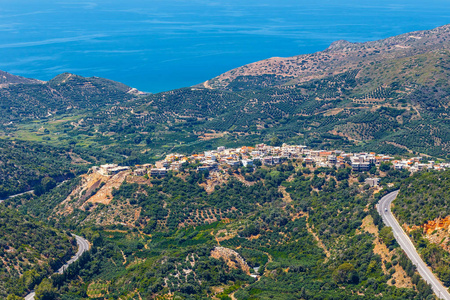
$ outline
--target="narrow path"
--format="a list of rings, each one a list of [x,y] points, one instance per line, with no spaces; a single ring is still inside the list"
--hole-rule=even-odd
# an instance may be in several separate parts
[[[125,253],[124,254],[123,250],[120,250],[120,251],[122,255],[124,260],[123,264],[124,266],[127,262],[127,259]]]
[[[65,264],[59,269],[57,270],[56,274],[63,274],[64,270],[66,270],[70,264],[74,263],[76,261],[80,258],[82,254],[90,249],[90,246],[88,241],[82,237],[74,234],[72,234],[75,238],[77,242],[78,248],[78,250],[76,254]],[[34,290],[26,296],[25,295],[25,300],[34,300],[35,294]]]
[[[233,300],[237,300],[234,295],[236,293],[234,292],[231,294],[229,294],[229,297]]]
[[[280,185],[278,188],[278,191],[282,193],[284,202],[289,203],[291,203],[293,201],[290,195],[286,190],[286,187]]]
[[[440,299],[450,300],[450,295],[448,291],[435,276],[428,267],[419,255],[411,241],[391,212],[391,204],[396,198],[400,190],[396,191],[392,192],[382,198],[377,205],[378,212],[386,225],[392,228],[394,236],[400,246],[405,252],[414,265],[416,266],[419,273],[424,280],[431,285],[436,296]]]
[[[300,217],[306,217],[306,225],[307,231],[311,234],[318,244],[319,247],[322,248],[326,256],[324,263],[326,263],[331,256],[331,254],[317,234],[314,231],[314,226],[309,224],[309,214],[307,213],[301,213]],[[289,203],[293,201],[290,195],[286,190],[287,189],[283,186],[279,186],[278,190],[283,194],[283,200],[287,203]],[[288,179],[288,182],[293,180],[294,176],[291,175]]]
[[[308,220],[307,218],[306,222],[307,230],[313,237],[317,242],[319,247],[322,248],[326,256],[326,258],[324,261],[325,264],[331,256],[331,254],[323,243],[315,232],[313,231],[314,227],[309,225]]]

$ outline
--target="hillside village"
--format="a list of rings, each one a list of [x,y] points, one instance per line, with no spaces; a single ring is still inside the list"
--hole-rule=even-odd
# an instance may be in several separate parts
[[[179,172],[188,167],[193,168],[199,172],[225,170],[235,167],[257,167],[262,165],[269,166],[277,165],[289,160],[298,160],[305,166],[340,168],[351,167],[353,171],[358,172],[370,171],[374,167],[378,167],[383,163],[390,163],[395,170],[407,170],[413,173],[424,170],[442,170],[450,168],[450,163],[437,163],[431,160],[426,160],[421,156],[399,159],[388,155],[373,153],[346,153],[340,150],[314,150],[302,145],[292,145],[272,146],[264,144],[259,144],[254,147],[245,146],[237,148],[227,148],[223,146],[219,147],[215,150],[206,151],[202,153],[189,155],[177,154],[168,154],[164,159],[152,164],[136,165],[133,171],[135,176],[163,177],[167,175],[169,171]],[[104,176],[113,175],[132,168],[125,166],[119,166],[115,164],[106,164],[92,169]]]

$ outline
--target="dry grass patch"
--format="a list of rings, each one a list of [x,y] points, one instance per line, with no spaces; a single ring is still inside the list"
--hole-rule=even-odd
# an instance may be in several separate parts
[[[385,263],[386,262],[392,263],[393,259],[392,258],[396,251],[397,250],[390,251],[386,245],[382,241],[379,237],[379,232],[378,227],[374,224],[372,216],[368,215],[362,220],[361,230],[365,231],[374,235],[375,237],[374,242],[374,253],[380,255],[382,262],[382,268],[384,273],[387,274],[389,273]],[[388,285],[395,286],[399,288],[413,288],[414,286],[412,282],[410,277],[406,274],[405,270],[398,264],[392,267],[395,271],[392,275],[392,279],[387,282]],[[395,279],[395,284],[391,283]]]

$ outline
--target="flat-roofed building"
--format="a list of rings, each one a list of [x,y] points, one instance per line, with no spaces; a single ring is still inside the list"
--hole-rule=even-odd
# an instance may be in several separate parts
[[[212,168],[211,167],[207,165],[205,165],[197,167],[197,171],[202,172],[208,171]]]
[[[139,168],[135,170],[134,170],[133,174],[136,176],[145,176],[143,175],[147,174],[147,169],[145,168]]]
[[[98,170],[98,171],[100,174],[105,176],[114,175],[122,171],[125,171],[130,169],[130,167],[126,166],[119,166],[115,164],[105,164],[107,165],[102,165]]]
[[[379,185],[380,179],[381,178],[366,178],[365,181],[365,183],[372,187],[377,186]]]
[[[162,176],[166,176],[168,172],[166,168],[154,168],[150,170],[150,175],[153,177]]]
[[[170,170],[176,171],[180,171],[181,167],[183,166],[184,162],[180,162],[182,161],[178,162],[175,162],[170,165]]]
[[[281,162],[281,157],[277,156],[274,156],[272,159],[273,164],[280,164]]]
[[[268,157],[263,157],[262,159],[262,163],[265,165],[273,165],[273,157],[271,156],[266,156]]]
[[[253,160],[248,159],[245,159],[241,160],[241,161],[244,167],[250,167],[254,166]]]
[[[233,167],[234,166],[240,166],[241,162],[240,164],[240,161],[230,160],[232,161],[228,161],[227,164]]]
[[[328,155],[327,159],[329,163],[334,164],[338,163],[337,162],[337,157],[334,155]]]
[[[163,168],[167,168],[171,165],[170,164],[168,161],[164,160],[163,161],[159,161],[155,163],[156,168],[160,168],[159,169]]]

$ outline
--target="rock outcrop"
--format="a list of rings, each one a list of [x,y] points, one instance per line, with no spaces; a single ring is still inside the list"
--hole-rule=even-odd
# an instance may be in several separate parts
[[[244,259],[235,251],[231,249],[222,247],[215,247],[211,252],[211,257],[218,259],[224,259],[227,265],[231,268],[236,269],[240,269],[245,273],[250,276],[250,268]]]

